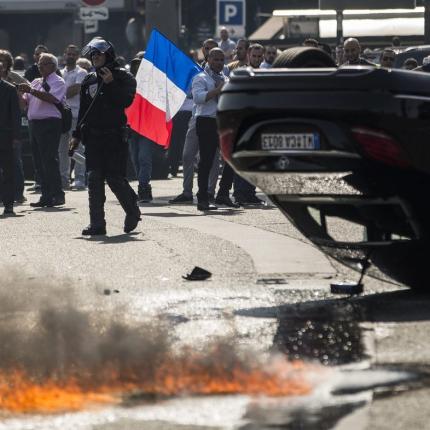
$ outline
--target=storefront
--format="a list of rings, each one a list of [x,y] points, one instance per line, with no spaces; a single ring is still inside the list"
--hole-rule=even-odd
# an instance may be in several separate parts
[[[109,19],[102,21],[98,21],[98,29],[95,34],[85,33],[84,24],[79,15],[79,9],[85,5],[79,0],[0,0],[0,47],[11,50],[14,55],[25,53],[31,58],[34,47],[38,44],[46,44],[52,53],[57,55],[61,54],[67,44],[73,43],[79,46],[96,34],[101,35],[111,40],[115,40],[119,52],[127,51],[129,47],[125,35],[126,24],[132,13],[127,0],[105,0],[103,4],[109,10]]]

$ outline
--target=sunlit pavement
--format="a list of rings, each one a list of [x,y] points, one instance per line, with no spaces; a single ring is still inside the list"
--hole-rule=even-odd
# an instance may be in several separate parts
[[[44,416],[32,414],[23,417],[9,412],[0,413],[0,429],[113,429],[286,428],[387,429],[426,428],[429,419],[427,376],[429,358],[429,297],[415,295],[399,286],[365,278],[365,294],[361,297],[348,298],[330,295],[330,281],[358,278],[358,274],[346,270],[329,260],[300,235],[279,211],[268,203],[265,208],[221,209],[210,214],[202,214],[192,205],[170,205],[166,202],[181,191],[181,178],[153,182],[154,202],[141,206],[142,220],[135,232],[126,235],[122,230],[124,213],[110,192],[106,204],[108,236],[85,238],[79,234],[88,223],[86,191],[66,192],[66,206],[59,208],[33,209],[27,204],[38,199],[39,195],[28,194],[28,203],[16,208],[16,217],[0,218],[1,267],[5,274],[0,282],[2,300],[0,321],[24,332],[32,327],[37,311],[48,305],[60,310],[67,305],[92,318],[119,319],[131,327],[147,321],[167,329],[172,349],[188,345],[195,351],[204,351],[206,343],[221,337],[243,348],[250,348],[262,363],[274,349],[290,358],[323,365],[330,370],[330,377],[319,368],[308,372],[313,389],[307,396],[256,399],[247,395],[174,397],[155,402],[137,401],[127,405]],[[196,265],[213,273],[206,281],[190,281],[183,279]]]

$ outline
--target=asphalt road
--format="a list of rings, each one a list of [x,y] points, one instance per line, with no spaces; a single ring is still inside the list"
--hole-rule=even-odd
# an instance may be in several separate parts
[[[365,278],[365,293],[358,297],[333,296],[330,292],[330,282],[359,278],[356,274],[329,260],[307,241],[270,203],[265,208],[223,209],[210,214],[200,214],[193,205],[170,206],[166,201],[180,192],[181,178],[153,182],[154,203],[142,206],[142,221],[134,233],[122,233],[123,212],[111,193],[106,204],[108,236],[83,239],[79,232],[88,224],[86,192],[69,191],[63,208],[31,209],[27,203],[16,208],[16,217],[0,218],[0,344],[0,371],[6,359],[19,357],[45,369],[64,365],[68,358],[84,351],[100,356],[101,340],[114,352],[122,340],[122,359],[125,363],[138,351],[181,351],[185,344],[193,352],[210,356],[210,343],[227,344],[230,352],[219,359],[223,363],[251,352],[252,362],[266,363],[275,350],[290,359],[303,360],[309,368],[304,373],[312,388],[308,395],[292,397],[252,397],[245,393],[238,395],[175,396],[149,403],[139,398],[130,404],[53,415],[0,413],[0,429],[185,429],[228,428],[259,429],[263,428],[310,429],[429,429],[430,409],[428,405],[430,312],[428,296],[415,294],[401,286]],[[196,265],[213,273],[206,281],[188,281],[183,279]],[[143,339],[146,349],[136,339],[134,328],[150,325],[153,335]],[[121,334],[108,339],[102,336],[115,324],[121,325]],[[155,367],[161,355],[152,355],[148,360]],[[27,194],[29,201],[38,200],[38,195]],[[59,335],[65,344],[58,346]]]

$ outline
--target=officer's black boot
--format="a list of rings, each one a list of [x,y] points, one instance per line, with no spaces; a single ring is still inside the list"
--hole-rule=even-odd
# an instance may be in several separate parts
[[[117,198],[122,207],[126,213],[124,224],[124,232],[128,233],[132,231],[137,227],[138,223],[141,219],[140,217],[141,215],[140,210],[137,204],[137,199],[138,199],[136,194],[129,184],[126,179],[120,176],[109,176],[106,178],[109,186]]]
[[[86,236],[87,235],[91,236],[96,235],[106,235],[106,228],[104,227],[95,227],[90,224],[86,228],[82,230],[82,235]]]
[[[106,226],[104,210],[105,197],[104,180],[103,174],[97,170],[88,171],[88,189],[89,203],[90,225],[82,231],[82,235],[106,235]]]

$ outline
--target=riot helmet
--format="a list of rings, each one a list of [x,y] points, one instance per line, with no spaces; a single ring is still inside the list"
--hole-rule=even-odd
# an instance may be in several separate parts
[[[112,62],[115,58],[115,54],[113,45],[109,42],[100,37],[94,37],[82,50],[82,56],[87,57],[91,57],[91,53],[98,52],[104,54],[110,58]]]

